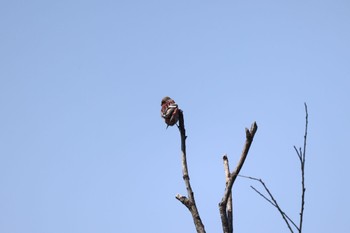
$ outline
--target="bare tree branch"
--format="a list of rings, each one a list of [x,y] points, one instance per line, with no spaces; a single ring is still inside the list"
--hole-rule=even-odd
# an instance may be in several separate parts
[[[184,123],[184,119],[182,110],[179,109],[179,128],[181,139],[182,162],[182,166],[183,180],[184,180],[187,191],[187,197],[183,196],[179,194],[176,195],[176,199],[177,199],[188,208],[192,216],[196,229],[198,233],[205,233],[205,229],[200,217],[195,201],[194,194],[191,187],[190,182],[190,180],[188,170],[186,154],[186,137],[187,139]]]
[[[263,198],[268,202],[275,207],[276,207],[276,204],[274,203],[268,198],[253,186],[249,186]]]
[[[229,197],[226,208],[227,208],[227,212],[228,228],[229,233],[232,233],[233,231],[233,213],[232,195],[232,191]],[[230,176],[229,162],[228,159],[227,155],[225,155],[223,156],[224,168],[226,180],[226,186],[227,186]]]
[[[306,113],[305,122],[305,130],[304,137],[303,154],[301,151],[301,147],[299,157],[301,157],[300,163],[301,163],[302,188],[301,205],[300,216],[299,227],[299,231],[300,233],[302,232],[303,218],[304,214],[305,198],[305,190],[306,192],[305,183],[305,161],[306,147],[307,141],[308,123],[308,112],[307,105],[308,104],[304,103],[305,109],[305,115]]]
[[[301,155],[301,149],[300,147],[298,152],[298,150],[295,145],[294,148],[297,154],[300,161],[301,162],[302,162],[302,158],[303,159]]]
[[[299,233],[302,233],[303,217],[304,213],[305,199],[305,190],[306,192],[305,183],[305,158],[307,141],[308,123],[308,112],[306,103],[304,103],[305,108],[306,118],[304,138],[303,151],[302,148],[297,149],[296,145],[294,148],[300,161],[301,175],[301,182],[302,186],[301,199],[301,204],[299,216],[300,216],[299,221],[299,225],[298,227],[292,219],[281,209],[276,200],[270,191],[262,180],[256,178],[244,176],[243,177],[258,181],[262,184],[266,192],[269,194],[270,198],[267,197],[255,188],[252,185],[251,188],[267,201],[271,204],[278,210],[290,231],[292,233],[293,233],[293,229],[291,227],[290,223],[297,229]]]
[[[252,125],[250,130],[246,129],[245,128],[246,134],[246,140],[241,156],[240,160],[237,165],[235,169],[230,175],[229,179],[227,183],[223,197],[220,203],[219,204],[220,217],[221,217],[223,232],[226,233],[230,233],[229,223],[227,213],[227,204],[228,200],[231,195],[233,185],[242,167],[247,156],[252,142],[258,127],[255,121]]]
[[[289,217],[281,208],[272,194],[265,184],[261,179],[251,178],[258,181],[263,185],[263,186],[266,191],[269,195],[271,199],[267,198],[267,197],[252,186],[250,187],[266,200],[271,204],[278,210],[290,231],[292,233],[293,233],[293,228],[292,230],[290,223],[289,225],[289,220],[299,232],[299,228],[298,227]]]

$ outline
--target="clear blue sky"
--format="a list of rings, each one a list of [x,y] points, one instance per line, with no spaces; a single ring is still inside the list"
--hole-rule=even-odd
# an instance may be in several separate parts
[[[175,99],[184,112],[188,137],[187,144],[190,175],[199,210],[208,232],[221,232],[221,224],[217,205],[224,192],[224,173],[222,165],[222,155],[227,152],[232,168],[237,164],[244,142],[244,129],[256,120],[259,129],[241,174],[263,178],[287,213],[297,221],[299,208],[300,186],[298,160],[292,145],[302,146],[305,120],[304,101],[309,105],[309,137],[307,153],[306,183],[307,187],[304,232],[329,232],[346,233],[349,229],[349,167],[350,93],[350,2],[343,0],[267,1],[12,1],[3,0],[0,6],[0,233],[78,233],[147,232],[158,233],[195,232],[191,217],[187,209],[174,198],[177,193],[186,194],[181,172],[179,133],[176,127],[166,129],[159,113],[161,100],[166,94]],[[277,211],[250,189],[250,185],[257,185],[252,180],[238,179],[234,187],[235,232],[289,232]]]

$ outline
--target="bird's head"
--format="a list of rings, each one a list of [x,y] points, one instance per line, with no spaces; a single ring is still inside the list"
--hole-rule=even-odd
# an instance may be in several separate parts
[[[168,96],[166,96],[162,99],[161,104],[161,106],[169,100],[172,99]]]

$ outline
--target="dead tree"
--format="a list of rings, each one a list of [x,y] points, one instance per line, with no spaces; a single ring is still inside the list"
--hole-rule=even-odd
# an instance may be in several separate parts
[[[234,183],[241,169],[248,154],[249,149],[253,140],[255,133],[257,130],[257,124],[254,122],[252,125],[250,130],[246,129],[246,141],[242,153],[241,158],[235,170],[231,174],[229,169],[227,156],[224,156],[224,166],[226,174],[227,179],[226,183],[226,187],[223,198],[219,204],[219,207],[223,230],[224,233],[233,233],[232,198],[231,191]],[[187,191],[187,196],[177,194],[176,197],[181,203],[187,207],[191,214],[194,222],[194,224],[198,233],[206,233],[205,228],[203,223],[202,223],[198,209],[196,205],[194,194],[190,184],[190,179],[188,169],[186,153],[186,138],[187,138],[185,129],[183,111],[179,110],[179,128],[181,140],[182,164],[182,168],[183,178]]]
[[[297,224],[285,213],[276,200],[272,193],[262,179],[240,175],[240,171],[247,157],[251,145],[258,127],[255,121],[252,125],[250,129],[245,128],[246,135],[246,139],[240,159],[234,171],[230,172],[228,157],[225,155],[223,156],[224,168],[226,179],[226,185],[224,194],[219,204],[219,209],[222,225],[223,233],[233,233],[233,216],[232,205],[233,201],[232,194],[232,188],[237,177],[242,177],[257,181],[263,186],[267,194],[267,196],[251,185],[251,188],[278,210],[281,216],[291,233],[294,233],[293,229],[296,229],[298,233],[302,233],[305,201],[305,160],[307,140],[308,124],[308,115],[307,106],[305,102],[305,108],[306,118],[303,150],[300,146],[299,150],[295,145],[294,148],[300,161],[301,175],[301,204],[299,216],[299,223]],[[195,200],[194,193],[191,187],[189,174],[188,170],[186,150],[186,133],[184,121],[183,111],[177,107],[177,105],[173,100],[170,111],[166,108],[162,108],[163,118],[170,119],[178,119],[169,117],[174,116],[178,117],[179,124],[178,126],[181,140],[182,166],[183,179],[187,190],[187,196],[177,194],[176,197],[181,203],[187,207],[191,214],[194,222],[195,227],[198,233],[206,233],[205,228],[200,216]],[[177,122],[175,120],[172,124],[167,125],[173,125]],[[174,109],[178,109],[175,112]]]

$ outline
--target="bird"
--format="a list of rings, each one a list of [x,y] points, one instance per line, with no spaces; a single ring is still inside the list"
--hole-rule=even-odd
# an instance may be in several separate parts
[[[174,125],[178,122],[179,116],[179,111],[178,106],[173,99],[172,99],[168,96],[166,96],[162,99],[161,104],[161,116],[165,121],[166,125],[167,123],[167,128]]]

